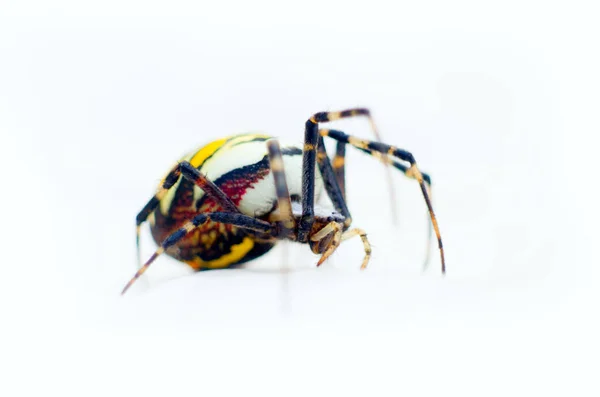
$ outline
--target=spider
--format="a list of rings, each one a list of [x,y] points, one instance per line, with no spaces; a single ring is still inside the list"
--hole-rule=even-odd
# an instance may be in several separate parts
[[[354,108],[341,111],[315,113],[306,122],[303,148],[296,145],[281,145],[275,137],[258,134],[240,134],[213,141],[181,159],[162,180],[157,192],[136,216],[136,239],[139,269],[122,290],[123,295],[161,254],[165,253],[187,264],[196,270],[227,268],[255,259],[270,250],[278,240],[290,240],[309,245],[313,253],[321,255],[316,266],[320,266],[343,241],[358,235],[362,240],[365,253],[360,269],[366,269],[371,255],[371,247],[364,230],[351,227],[352,219],[345,198],[344,162],[346,145],[350,145],[394,167],[419,183],[437,239],[441,258],[442,273],[445,273],[445,262],[441,236],[426,185],[430,186],[430,176],[420,173],[412,153],[380,142],[360,139],[332,129],[319,129],[319,124],[350,117],[367,116],[377,137],[375,125],[368,109]],[[151,235],[159,246],[151,257],[141,266],[139,244],[141,223],[150,221]],[[324,136],[337,140],[336,153],[331,163],[323,141]],[[321,208],[314,203],[321,195],[324,187],[335,209]],[[396,159],[408,163],[407,167]]]

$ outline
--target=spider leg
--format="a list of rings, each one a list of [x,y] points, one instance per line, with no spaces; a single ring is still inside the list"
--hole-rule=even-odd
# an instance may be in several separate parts
[[[333,159],[333,164],[331,164],[321,137],[318,142],[317,153],[317,162],[324,180],[326,190],[337,211],[343,214],[346,218],[345,227],[348,228],[352,222],[350,213],[347,207],[347,201],[343,187],[345,183],[344,178],[344,161],[346,143],[341,141],[337,141],[336,154]],[[428,221],[428,237],[426,246],[425,259],[423,265],[425,271],[429,263],[432,240],[431,238],[433,230],[432,223]],[[388,162],[397,169],[406,174],[409,168],[398,162],[392,159]],[[383,157],[379,152],[367,149],[363,149],[359,148],[359,150],[371,155],[381,161],[385,161]],[[427,174],[423,173],[423,179],[427,185],[431,197],[431,177]],[[329,130],[324,130],[319,130],[320,135],[327,135]],[[337,130],[337,133],[345,134],[342,132]],[[429,214],[427,211],[427,218],[429,221]],[[334,185],[337,181],[337,186]],[[363,265],[366,266],[366,261]]]
[[[322,112],[315,114],[316,121],[321,122],[329,122],[345,118],[350,118],[360,116],[365,116],[368,120],[371,129],[375,137],[375,141],[383,141],[369,109],[365,108],[351,108],[342,111]],[[391,217],[396,224],[398,218],[395,204],[397,201],[392,175],[389,166],[391,160],[385,153],[381,157],[381,162],[385,165],[386,175],[390,198]],[[344,173],[345,143],[339,142],[336,148],[336,154],[334,158],[334,167],[342,193],[345,199],[345,184]]]
[[[364,108],[354,108],[341,111],[333,112],[323,112],[317,113],[312,116],[306,121],[303,153],[302,178],[302,216],[299,223],[298,232],[298,242],[307,242],[309,232],[314,222],[314,188],[316,149],[319,136],[318,123],[327,122],[347,118],[361,116],[366,116],[377,139],[379,139],[379,132],[368,109]],[[344,199],[345,193],[345,182],[343,178],[344,171],[343,166],[339,164],[339,160],[344,158],[345,150],[342,146],[338,146],[337,152],[338,158],[338,171],[337,176],[333,173],[336,185],[341,197],[341,203]],[[389,179],[392,196],[394,195],[390,177]],[[337,181],[342,181],[342,185]],[[346,213],[349,214],[346,207]]]
[[[302,214],[298,228],[298,242],[308,242],[308,235],[314,222],[314,191],[315,169],[315,161],[318,161],[320,170],[324,180],[326,190],[336,209],[339,212],[346,218],[344,225],[346,230],[352,221],[351,217],[344,198],[344,194],[339,185],[335,172],[327,155],[325,147],[318,129],[318,125],[313,115],[305,124],[305,135],[303,151],[302,178]],[[350,117],[362,114],[368,114],[368,109],[350,109],[339,113],[348,115],[343,117]],[[315,155],[318,147],[319,156]]]
[[[136,217],[136,242],[138,269],[141,267],[140,246],[140,233],[141,225],[157,207],[166,194],[175,184],[181,176],[194,183],[223,208],[227,211],[235,213],[241,213],[238,209],[224,192],[205,176],[187,161],[183,161],[177,163],[163,179],[160,187],[157,192],[148,202],[138,214]]]
[[[372,250],[371,251],[371,246],[367,238],[366,232],[363,230],[358,228],[354,228],[343,233],[341,241],[344,241],[352,237],[356,236],[360,236],[364,246],[365,254],[361,267],[361,270],[364,270],[367,266],[368,262],[369,262]]]
[[[338,120],[344,118],[348,118],[360,116],[365,116],[368,120],[371,129],[375,137],[375,141],[382,141],[381,136],[372,116],[369,109],[365,108],[352,108],[341,111],[327,112],[317,113],[315,116],[319,115],[321,119],[319,122],[326,122]],[[335,156],[333,160],[333,166],[343,197],[346,198],[345,180],[344,176],[345,172],[344,162],[345,156],[345,143],[338,142]],[[395,205],[396,201],[396,194],[393,182],[391,171],[388,166],[392,160],[384,153],[381,158],[382,163],[385,165],[387,182],[390,196],[390,204],[393,221],[397,223],[397,214]]]
[[[326,149],[319,139],[317,159],[327,187],[334,184],[329,180],[330,176],[330,172],[332,172],[338,185],[341,197],[347,206],[347,199],[345,196],[345,150],[346,142],[341,141],[337,141],[336,152],[331,165],[324,164],[330,160],[326,154]],[[406,174],[409,168],[398,162],[392,159],[384,159],[387,157],[376,151],[369,149],[357,148],[383,162],[391,165],[395,168]],[[327,136],[331,130],[335,134],[347,135],[343,132],[338,130],[320,129],[318,133],[322,136]],[[424,181],[431,191],[431,179],[428,174],[422,173]],[[346,213],[337,205],[336,209],[345,216],[350,214]],[[330,197],[336,206],[336,204],[336,198]],[[331,171],[322,169],[325,167],[333,169]],[[331,190],[339,190],[332,186],[331,186]]]
[[[291,200],[286,180],[283,159],[279,143],[277,139],[272,139],[267,142],[271,172],[272,172],[275,186],[276,194],[278,200],[279,220],[281,224],[279,233],[284,236],[288,236],[295,226],[295,222],[292,211],[291,204]],[[288,264],[287,245],[283,245],[283,257],[281,269],[282,280],[281,289],[283,296],[282,300],[283,304],[282,308],[285,310],[290,301],[288,293]]]
[[[290,195],[286,180],[283,159],[278,140],[272,139],[266,142],[267,144],[271,171],[274,179],[276,194],[278,201],[279,218],[282,222],[282,234],[286,235],[294,228],[295,224],[292,212]]]
[[[438,225],[425,182],[425,178],[418,168],[414,157],[410,152],[385,144],[377,142],[360,139],[336,130],[321,130],[322,136],[328,136],[337,141],[341,141],[364,151],[375,152],[395,157],[410,164],[410,166],[405,168],[404,172],[407,177],[416,179],[419,184],[428,209],[432,225],[437,237],[440,252],[442,267],[442,272],[445,273],[445,261],[441,236]],[[316,114],[308,121],[318,122],[322,119],[326,119],[326,115]]]
[[[155,260],[159,256],[183,238],[189,233],[209,220],[215,222],[232,225],[248,230],[264,233],[270,233],[274,231],[274,227],[271,223],[259,220],[255,218],[238,213],[228,212],[215,212],[211,213],[202,213],[197,215],[181,227],[166,238],[155,252],[135,274],[120,293],[124,294],[131,286],[149,267]]]
[[[425,258],[423,262],[423,271],[427,269],[430,262],[433,231],[433,226],[431,222],[429,222],[429,211],[426,215],[428,227],[426,248],[425,251]],[[369,149],[367,149],[356,147],[361,151],[368,154],[385,163],[387,162],[381,154],[382,153]],[[422,172],[423,179],[426,184],[431,201],[433,202],[431,177],[427,174]],[[410,168],[392,159],[389,164],[403,173],[405,175]],[[338,172],[336,169],[336,160],[339,164],[338,156],[340,144],[343,148],[346,144],[341,141],[337,141],[338,149],[334,158],[333,166],[337,178]],[[342,168],[344,163],[343,157],[341,160]],[[343,132],[337,131],[338,134],[344,134]],[[343,168],[342,170],[342,179],[343,177]],[[320,132],[324,130],[320,130]]]
[[[384,162],[382,154],[379,152],[371,149],[367,149],[356,147],[359,150],[374,157],[375,158],[383,162]],[[389,160],[389,164],[400,171],[405,174],[410,168],[398,162],[392,159],[393,160]],[[431,188],[431,177],[426,172],[422,172],[423,179],[426,184]],[[335,131],[336,134],[342,134],[347,135],[343,132],[338,130],[327,130],[330,131]],[[337,141],[338,143],[341,141]],[[319,130],[322,131],[324,130]]]
[[[319,136],[317,124],[310,119],[305,123],[305,133],[303,150],[302,171],[302,213],[298,227],[298,232],[297,241],[305,244],[308,240],[308,235],[314,223],[314,197],[316,154],[316,148]]]
[[[321,136],[319,135],[317,147],[317,161],[323,180],[325,189],[335,208],[339,213],[343,215],[345,219],[344,224],[344,230],[348,228],[352,222],[352,218],[345,199],[342,189],[339,185],[338,179],[335,172],[335,168],[331,163],[327,154],[326,149]]]
[[[346,144],[342,142],[338,141],[336,147],[336,152],[333,159],[332,165],[336,180],[340,189],[342,196],[347,203],[346,191],[345,186],[345,150]]]
[[[347,207],[343,192],[339,185],[337,176],[327,154],[326,149],[321,136],[319,136],[317,146],[317,162],[323,178],[325,188],[336,210],[343,215],[345,219],[343,225],[336,222],[332,222],[328,224],[322,229],[311,237],[311,241],[319,241],[334,232],[333,240],[324,252],[317,265],[320,266],[335,250],[339,246],[340,242],[356,235],[360,235],[365,251],[365,257],[360,269],[365,269],[370,258],[371,252],[371,247],[365,233],[362,229],[357,229],[347,230],[352,222],[351,215]]]
[[[336,179],[340,188],[342,195],[347,202],[345,182],[345,153],[346,143],[337,140],[335,154],[332,160],[332,164]],[[396,201],[396,196],[394,187],[388,165],[392,165],[396,168],[403,167],[402,165],[392,160],[386,155],[375,152],[377,154],[377,158],[386,166],[386,176],[388,180],[388,184],[390,191],[390,197],[392,216],[393,220],[397,220],[397,214],[395,205]],[[373,152],[365,151],[366,153],[373,154]]]

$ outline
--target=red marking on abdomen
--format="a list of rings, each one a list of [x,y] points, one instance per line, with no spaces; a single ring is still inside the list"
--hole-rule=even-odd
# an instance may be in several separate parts
[[[268,163],[264,167],[260,167],[256,170],[251,170],[251,172],[239,172],[241,173],[218,184],[219,187],[233,202],[237,206],[239,205],[246,191],[268,175],[270,171]],[[213,200],[207,198],[206,202]]]
[[[171,207],[169,219],[163,219],[167,222],[153,229],[153,235],[158,244],[185,223],[201,213],[222,212],[226,210],[211,198],[205,195],[200,200],[200,206],[196,211],[194,202],[190,202],[190,194],[193,194],[193,188],[182,193],[182,197],[178,197],[173,202],[179,204]],[[254,165],[243,167],[228,174],[224,181],[217,180],[213,181],[231,200],[238,207],[246,191],[268,175],[270,171],[268,160]],[[236,234],[236,226],[209,221],[197,228],[176,244],[181,248],[190,248],[202,246],[201,235],[213,232],[221,235]]]

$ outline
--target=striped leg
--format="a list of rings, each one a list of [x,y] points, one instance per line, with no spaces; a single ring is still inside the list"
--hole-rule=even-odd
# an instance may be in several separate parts
[[[347,199],[345,195],[345,150],[346,142],[341,141],[337,141],[336,152],[332,162],[333,173],[337,182],[342,197],[346,202],[347,206]],[[398,162],[392,159],[386,160],[382,153],[369,149],[357,148],[360,150],[370,155],[383,162],[391,165],[395,168],[406,174],[409,168]],[[324,129],[320,129],[318,133],[322,136],[328,136],[331,130],[333,134],[342,135],[347,135],[343,132],[338,130]],[[425,173],[422,173],[423,179],[428,186],[431,190],[431,179],[429,175]],[[324,161],[321,154],[321,148],[319,144],[318,151],[317,162]],[[324,145],[322,152],[326,152]]]
[[[334,173],[343,198],[347,202],[346,192],[345,185],[345,150],[346,144],[342,142],[338,141],[336,147],[336,151],[335,155],[333,159],[333,165],[332,163]]]
[[[156,208],[169,189],[172,188],[181,176],[193,182],[204,191],[206,195],[210,197],[228,212],[241,213],[224,192],[208,179],[188,162],[184,161],[176,164],[168,174],[164,178],[158,191],[149,201],[138,214],[136,218],[136,241],[138,268],[141,268],[140,247],[140,231],[141,225]]]
[[[344,173],[345,149],[346,143],[341,141],[337,141],[336,154],[333,159],[333,165],[329,161],[325,147],[320,137],[317,149],[317,162],[324,180],[326,190],[337,211],[346,217],[345,227],[348,228],[352,221],[344,191],[345,181]],[[425,270],[429,264],[433,230],[432,223],[428,222],[429,227],[426,248],[425,258],[423,265]],[[387,162],[406,175],[409,168],[392,159]],[[373,150],[358,148],[360,150],[374,157],[383,162],[385,161],[381,153]],[[428,192],[431,198],[431,179],[428,174],[423,173],[423,180],[427,184]],[[334,131],[338,134],[345,134],[339,130],[326,130],[319,130],[320,135],[327,135],[330,131]],[[336,188],[333,178],[338,183]],[[429,219],[429,214],[427,211],[427,219]]]
[[[215,222],[232,225],[248,230],[257,231],[263,233],[271,233],[273,228],[271,224],[239,213],[223,212],[214,212],[212,213],[204,213],[196,215],[193,219],[189,221],[164,240],[161,245],[142,267],[138,270],[130,281],[126,285],[120,294],[124,294],[131,286],[149,267],[155,259],[183,238],[189,233],[209,220]]]
[[[432,243],[433,227],[431,222],[429,222],[429,212],[426,213],[428,227],[426,249],[425,254],[425,258],[423,262],[423,270],[426,270],[429,264]],[[334,159],[333,166],[337,178],[339,172],[336,168],[336,163],[343,166],[344,162],[344,158],[338,159],[339,148],[341,144],[344,149],[346,144],[337,140],[338,150]],[[408,173],[409,168],[398,162],[392,159],[387,161],[387,164],[389,164],[400,171],[404,174]],[[423,179],[426,184],[431,201],[433,202],[432,193],[432,185],[431,178],[427,173],[422,173]],[[382,155],[378,152],[373,150],[361,148],[356,148],[364,152],[371,155],[382,162],[386,163],[386,161]],[[339,134],[345,134],[340,131],[335,131]],[[343,178],[343,169],[342,167],[341,178]],[[344,182],[341,183],[340,187],[342,187]]]
[[[298,233],[298,242],[306,242],[309,231],[314,221],[314,184],[315,162],[315,151],[317,143],[318,130],[317,123],[326,122],[347,118],[361,116],[367,117],[377,140],[380,140],[380,136],[369,110],[365,108],[354,108],[341,111],[333,112],[321,112],[314,115],[306,122],[305,131],[303,166],[303,183],[302,208],[303,214],[299,224]],[[344,173],[343,166],[338,166],[338,175],[337,179],[342,181],[341,186],[339,183],[343,198],[345,195],[345,182],[339,177]],[[386,167],[392,202],[395,202],[395,194],[388,166]],[[337,152],[343,160],[344,150],[340,145]],[[386,162],[387,157],[385,153],[383,155],[384,162]],[[393,219],[397,218],[393,212]],[[396,208],[392,207],[392,213]]]
[[[333,169],[340,188],[345,199],[345,149],[346,143],[341,141],[337,141],[336,152],[332,162]],[[389,164],[404,173],[409,169],[409,168],[394,160],[387,158],[388,156],[379,152],[368,149],[357,148],[365,153],[369,154],[376,158],[385,164]],[[319,132],[321,136],[327,136],[330,131],[334,131],[334,133],[346,135],[344,132],[338,130],[324,129],[320,129]],[[431,187],[431,179],[429,175],[425,173],[422,173],[424,181]]]
[[[309,119],[305,125],[305,132],[303,152],[302,173],[302,215],[298,227],[298,234],[297,241],[305,244],[308,240],[308,235],[314,222],[314,193],[315,177],[316,155],[316,147],[319,136],[317,124],[313,122]]]
[[[356,147],[359,150],[374,157],[375,158],[383,162],[384,162],[382,154],[379,152],[371,149],[367,149]],[[402,164],[392,159],[387,161],[389,164],[403,173],[406,174],[409,168]],[[426,173],[422,172],[423,179],[426,184],[431,188],[431,177]],[[327,130],[330,131],[334,131],[334,135],[335,134],[341,135],[339,134],[348,135],[343,132],[338,130]]]
[[[367,238],[366,232],[361,229],[355,228],[345,232],[342,236],[342,242],[352,237],[356,236],[360,236],[363,243],[364,248],[365,252],[365,256],[361,265],[361,270],[364,270],[367,266],[368,262],[369,262],[372,250],[371,251],[371,246]]]
[[[339,185],[335,169],[330,162],[322,137],[319,137],[317,147],[317,160],[324,182],[325,188],[336,210],[344,216],[345,220],[343,225],[333,222],[311,237],[311,241],[321,243],[328,236],[333,233],[332,239],[316,266],[320,266],[337,248],[341,242],[356,235],[360,235],[365,249],[365,257],[360,269],[365,269],[370,258],[371,251],[371,247],[364,231],[360,229],[347,230],[352,223],[352,219],[341,189]]]
[[[427,211],[426,215],[426,219],[428,224],[427,241],[426,245],[425,258],[423,262],[423,270],[425,271],[428,267],[430,261],[433,231],[433,224],[429,220],[429,214]],[[428,189],[428,192],[431,202],[433,202],[432,191],[432,185],[431,178],[427,173],[422,173],[423,179]],[[391,165],[406,175],[409,169],[410,168],[403,165],[396,161],[392,160]],[[375,151],[366,149],[358,148],[358,149],[379,159],[382,161],[384,161],[381,156],[380,153]]]
[[[317,161],[324,183],[325,189],[335,208],[339,213],[343,215],[345,219],[344,224],[344,231],[351,225],[352,221],[351,215],[349,210],[342,190],[339,184],[335,170],[330,161],[325,148],[322,137],[318,137],[317,154]]]
[[[285,175],[284,165],[282,155],[278,141],[274,139],[267,141],[270,166],[273,176],[278,203],[279,217],[282,222],[282,234],[286,235],[294,228],[295,224],[292,212],[290,196]]]
[[[353,108],[345,110],[332,112],[323,112],[315,114],[315,116],[319,115],[322,120],[317,120],[320,122],[329,122],[345,118],[361,116],[365,116],[368,120],[371,129],[375,137],[375,141],[382,141],[381,136],[372,116],[369,109],[365,108]],[[336,148],[336,154],[333,160],[333,165],[343,197],[346,199],[346,189],[344,176],[345,172],[344,162],[345,158],[345,143],[339,141]],[[389,189],[390,198],[391,218],[396,222],[398,217],[395,204],[396,202],[396,194],[390,169],[387,165],[389,165],[391,160],[386,154],[382,154],[381,161],[385,166],[387,182]]]
[[[410,152],[382,143],[364,140],[351,136],[345,134],[339,131],[331,130],[323,130],[324,136],[328,136],[338,141],[344,142],[359,149],[384,154],[398,158],[409,163],[411,166],[405,169],[405,176],[416,179],[421,187],[421,190],[428,208],[432,225],[436,234],[440,251],[442,266],[442,272],[445,273],[445,261],[441,236],[437,222],[425,183],[425,179],[417,167],[414,157]],[[312,117],[318,121],[318,114]]]
[[[279,219],[282,230],[278,230],[281,236],[289,236],[295,225],[291,205],[291,200],[286,180],[283,160],[279,142],[274,139],[267,141],[270,166],[273,176],[278,203]],[[288,290],[288,259],[287,250],[288,246],[284,244],[282,253],[283,253],[281,270],[282,280],[281,286],[284,295],[282,301],[286,305],[289,301]]]

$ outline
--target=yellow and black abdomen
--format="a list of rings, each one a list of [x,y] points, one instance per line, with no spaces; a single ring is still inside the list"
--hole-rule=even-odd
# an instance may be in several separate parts
[[[196,270],[225,268],[251,260],[265,253],[274,246],[274,242],[266,242],[253,232],[241,229],[234,226],[211,221],[207,221],[178,242],[175,248],[166,252],[170,256],[186,263]],[[156,243],[160,244],[170,235],[181,227],[196,215],[205,212],[218,212],[224,210],[208,198],[199,200],[197,209],[193,202],[189,205],[184,204],[191,198],[193,199],[193,184],[184,179],[179,185],[168,214],[163,214],[158,207],[154,215],[155,222],[151,227],[151,233]]]
[[[242,212],[257,218],[266,218],[276,202],[273,194],[260,195],[260,199],[249,203],[243,202],[250,190],[254,192],[247,197],[256,195],[257,190],[264,189],[260,183],[269,176],[270,170],[265,141],[271,137],[265,135],[245,134],[214,141],[182,159],[188,161],[197,169],[207,176],[215,185],[221,189]],[[269,251],[276,241],[256,233],[209,220],[195,229],[165,253],[186,263],[196,270],[224,268],[249,261]],[[191,181],[180,177],[176,183],[162,199],[151,217],[151,233],[156,243],[160,245],[166,238],[200,213],[226,211]]]
[[[166,250],[166,253],[174,258],[184,262],[196,270],[225,268],[249,261],[267,252],[274,246],[274,242],[267,242],[251,232],[219,223],[209,221],[197,228],[184,238],[178,242],[175,249]],[[171,234],[181,227],[187,221],[182,219],[178,221],[156,212],[156,224],[150,228],[155,241],[159,244]],[[196,214],[189,214],[191,219]]]

